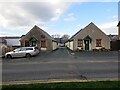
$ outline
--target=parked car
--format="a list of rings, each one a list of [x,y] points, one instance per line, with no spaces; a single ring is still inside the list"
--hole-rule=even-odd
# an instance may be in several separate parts
[[[22,48],[18,48],[10,52],[7,52],[5,55],[6,58],[21,57],[28,57],[26,58],[37,55],[38,53],[39,55],[39,49],[36,47],[20,47]]]
[[[65,45],[63,44],[58,45],[61,47],[65,47]]]

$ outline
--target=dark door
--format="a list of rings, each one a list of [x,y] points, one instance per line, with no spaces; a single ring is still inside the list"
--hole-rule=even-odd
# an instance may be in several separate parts
[[[89,40],[86,40],[84,41],[85,45],[85,50],[89,50]]]

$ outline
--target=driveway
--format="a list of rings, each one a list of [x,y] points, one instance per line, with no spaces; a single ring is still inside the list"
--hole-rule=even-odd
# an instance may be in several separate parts
[[[16,81],[26,81],[41,80],[45,81],[52,80],[61,80],[59,79],[66,80],[107,80],[117,80],[118,78],[118,52],[77,52],[75,53],[71,51],[66,48],[62,47],[55,51],[53,51],[49,53],[42,53],[39,55],[35,57],[33,57],[29,59],[24,58],[20,58],[9,60],[3,59],[2,62],[3,66],[2,76],[3,82],[6,83]]]

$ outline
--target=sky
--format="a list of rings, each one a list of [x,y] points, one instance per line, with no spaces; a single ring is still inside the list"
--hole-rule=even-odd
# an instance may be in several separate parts
[[[108,35],[111,34],[116,34],[118,33],[117,28],[118,21],[120,20],[120,16],[119,18],[120,13],[119,11],[120,5],[119,0],[103,0],[103,2],[100,2],[101,0],[97,2],[94,0],[92,0],[88,2],[88,0],[66,0],[66,2],[62,0],[46,0],[42,1],[34,0],[35,1],[31,0],[25,2],[22,0],[17,2],[14,0],[9,0],[9,2],[5,0],[0,0],[0,37],[3,36],[20,36],[24,35],[34,27],[34,25],[36,25],[51,35],[58,34],[62,35],[67,34],[71,36],[73,35],[81,29],[88,25],[88,24],[92,22],[96,25],[104,32]]]

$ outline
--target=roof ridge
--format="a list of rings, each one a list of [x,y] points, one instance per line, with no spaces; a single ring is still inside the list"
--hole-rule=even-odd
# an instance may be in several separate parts
[[[54,37],[53,39],[51,35],[50,35],[45,31],[36,25],[33,27],[36,27],[41,30],[44,34],[47,34],[50,38],[54,40]]]
[[[55,39],[51,37],[48,33],[38,26],[36,25],[34,25],[32,29],[30,29],[30,30],[25,36],[29,33],[30,33],[31,30],[36,30],[41,31],[46,37],[51,39],[55,41]],[[24,36],[22,39],[25,38]]]
[[[71,40],[82,30],[84,29],[81,29],[72,36],[71,37],[69,40]]]

